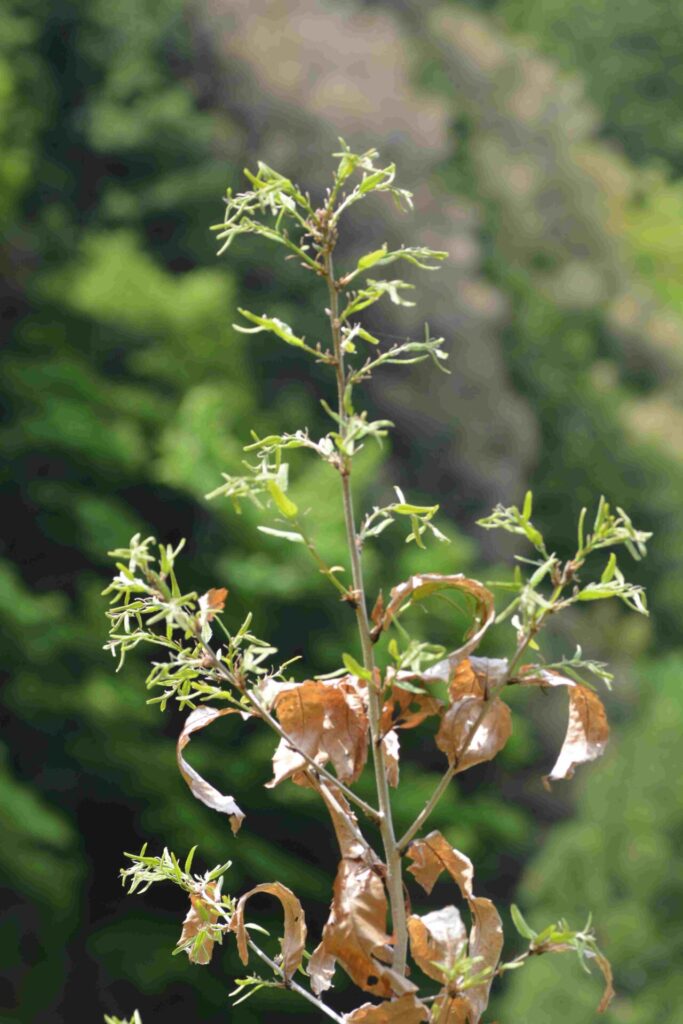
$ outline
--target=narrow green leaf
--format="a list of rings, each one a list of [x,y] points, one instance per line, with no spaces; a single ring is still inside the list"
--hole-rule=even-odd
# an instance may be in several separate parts
[[[298,514],[298,508],[296,504],[288,498],[284,492],[276,482],[275,480],[267,480],[267,486],[268,490],[279,511],[287,518],[295,518]]]

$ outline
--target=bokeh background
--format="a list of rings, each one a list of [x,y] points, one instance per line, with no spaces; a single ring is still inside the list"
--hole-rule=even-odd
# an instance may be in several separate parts
[[[514,898],[537,927],[565,914],[577,926],[592,909],[601,943],[615,963],[618,996],[605,1018],[611,1024],[681,1021],[683,930],[683,788],[680,784],[683,575],[683,8],[662,0],[484,0],[456,3],[417,0],[9,0],[0,11],[1,427],[3,488],[0,587],[3,687],[0,753],[1,1023],[52,1024],[141,1011],[145,1023],[315,1020],[295,998],[261,996],[232,1012],[227,999],[231,977],[243,975],[230,942],[207,968],[170,955],[186,908],[175,890],[126,898],[116,877],[124,849],[199,846],[199,867],[232,858],[231,888],[280,877],[303,897],[314,935],[325,919],[335,858],[334,837],[307,794],[286,786],[265,794],[272,738],[222,721],[192,746],[192,763],[237,798],[249,817],[237,841],[223,819],[192,800],[173,763],[180,716],[145,705],[143,658],[131,658],[119,676],[103,649],[106,552],[139,531],[167,540],[190,538],[182,572],[187,588],[230,587],[229,623],[253,607],[257,631],[320,672],[354,643],[344,612],[296,551],[256,532],[257,515],[203,499],[240,460],[251,429],[322,427],[317,398],[329,384],[269,338],[238,335],[231,327],[237,304],[280,316],[314,338],[324,297],[278,253],[259,245],[237,245],[219,263],[208,227],[220,218],[224,188],[239,185],[242,166],[263,158],[314,191],[323,187],[339,134],[355,148],[376,144],[416,195],[416,215],[399,217],[390,202],[368,204],[341,241],[348,254],[392,240],[450,250],[442,272],[421,277],[416,310],[379,309],[372,325],[386,336],[422,333],[423,322],[448,339],[453,374],[386,372],[371,388],[372,407],[398,425],[392,444],[360,459],[364,503],[390,501],[390,484],[399,482],[412,498],[439,498],[453,545],[423,554],[387,539],[369,559],[370,589],[390,586],[416,568],[499,576],[511,549],[472,526],[496,501],[517,502],[533,486],[538,520],[554,549],[569,554],[578,510],[604,493],[654,535],[649,560],[628,570],[650,590],[651,621],[599,604],[557,627],[550,648],[610,660],[618,680],[607,706],[615,729],[606,759],[546,794],[541,784],[563,732],[564,702],[542,699],[516,707],[514,739],[494,765],[473,770],[449,791],[433,820],[477,864],[480,890],[508,905]],[[498,989],[490,1020],[580,1023],[593,1020],[600,988],[571,958],[535,962]],[[296,501],[315,508],[323,545],[333,563],[343,557],[341,522],[325,469],[302,457],[292,467]],[[407,824],[443,766],[431,742],[413,738],[398,815]],[[512,631],[501,626],[487,651],[505,653]]]

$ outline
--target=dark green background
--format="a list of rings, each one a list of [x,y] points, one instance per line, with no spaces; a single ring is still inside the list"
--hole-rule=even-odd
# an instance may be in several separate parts
[[[141,1011],[145,1022],[314,1019],[295,998],[263,995],[232,1013],[226,996],[241,968],[229,943],[207,969],[170,956],[186,907],[174,890],[126,898],[116,878],[124,850],[170,845],[181,856],[196,842],[200,868],[232,857],[231,889],[278,877],[300,893],[315,936],[325,918],[335,857],[333,837],[308,794],[289,786],[264,792],[273,739],[227,720],[192,745],[192,763],[236,797],[249,816],[237,841],[223,820],[192,800],[173,763],[180,715],[146,706],[142,657],[117,675],[103,649],[106,552],[139,531],[172,541],[189,537],[180,568],[187,588],[230,587],[229,624],[253,608],[256,630],[313,671],[332,669],[352,642],[351,622],[296,552],[257,532],[258,515],[202,499],[240,460],[251,429],[324,429],[317,401],[330,383],[266,337],[246,338],[231,330],[237,304],[279,316],[314,338],[325,298],[273,250],[243,244],[218,263],[208,226],[221,216],[221,196],[247,163],[263,157],[314,190],[322,188],[337,134],[356,147],[376,143],[417,193],[417,215],[403,218],[382,200],[350,224],[341,249],[350,255],[389,239],[449,248],[452,259],[439,275],[423,275],[415,315],[382,308],[372,326],[389,337],[419,331],[424,320],[448,339],[453,377],[389,372],[370,390],[372,411],[396,421],[396,436],[383,454],[370,448],[358,462],[363,503],[386,502],[396,481],[415,499],[441,500],[454,544],[423,555],[387,538],[368,561],[370,588],[386,588],[416,569],[467,572],[494,579],[511,551],[471,526],[495,501],[516,502],[533,485],[539,522],[557,551],[569,553],[578,509],[603,492],[655,535],[649,560],[628,572],[649,587],[652,621],[595,605],[554,632],[550,647],[611,660],[618,682],[607,702],[615,733],[607,758],[548,795],[539,783],[561,739],[563,708],[550,701],[515,703],[515,736],[500,760],[455,784],[433,819],[476,863],[481,889],[507,906],[514,898],[538,927],[564,913],[578,926],[592,909],[601,943],[614,961],[619,994],[605,1020],[630,1024],[676,1021],[683,992],[678,970],[683,934],[679,851],[683,821],[680,775],[683,476],[683,365],[682,14],[661,0],[616,6],[608,0],[506,0],[466,4],[313,2],[18,0],[0,11],[0,157],[3,519],[0,584],[3,687],[0,800],[2,887],[0,1021],[52,1024]],[[600,986],[558,957],[511,976],[491,1011],[497,1020],[591,1021]],[[332,563],[344,558],[340,518],[327,468],[300,456],[292,464],[293,495],[315,511],[321,542]],[[428,736],[409,740],[399,819],[407,824],[443,765]],[[512,632],[501,626],[487,650],[504,653]]]

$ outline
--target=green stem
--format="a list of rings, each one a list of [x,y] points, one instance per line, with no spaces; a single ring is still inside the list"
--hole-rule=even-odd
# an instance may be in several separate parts
[[[368,616],[358,538],[356,533],[350,477],[351,459],[345,455],[341,473],[344,518],[353,582],[353,600],[364,666],[371,673],[372,681],[368,683],[368,711],[376,786],[380,811],[380,830],[386,859],[387,873],[386,884],[390,902],[394,936],[393,969],[401,976],[405,975],[408,941],[406,911],[403,889],[401,856],[396,842],[380,725],[381,711],[381,696],[374,679],[375,661]],[[337,286],[335,281],[331,251],[326,251],[324,268],[329,290],[329,315],[336,366],[338,405],[342,436],[348,417],[344,402],[345,378]]]

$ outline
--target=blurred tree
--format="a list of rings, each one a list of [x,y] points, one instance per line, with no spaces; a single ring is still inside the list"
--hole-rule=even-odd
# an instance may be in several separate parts
[[[557,60],[569,73],[583,75],[592,102],[598,109],[604,122],[602,134],[621,145],[629,158],[639,164],[648,164],[657,159],[664,160],[678,176],[683,170],[683,72],[680,55],[683,44],[683,9],[667,0],[640,0],[636,3],[616,5],[606,0],[499,0],[494,8],[506,25],[532,39],[534,45]]]

